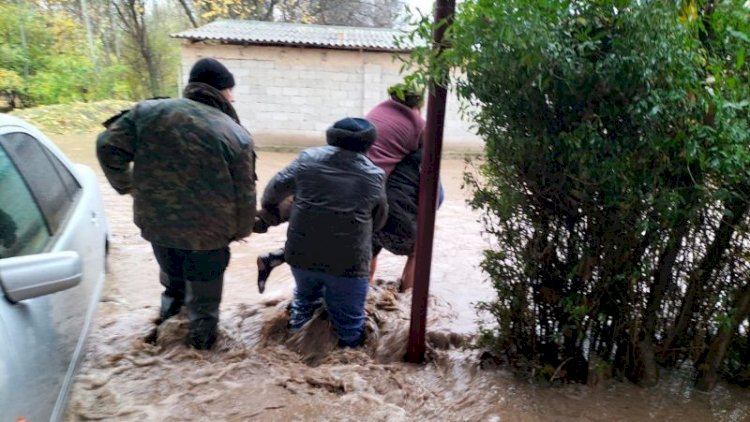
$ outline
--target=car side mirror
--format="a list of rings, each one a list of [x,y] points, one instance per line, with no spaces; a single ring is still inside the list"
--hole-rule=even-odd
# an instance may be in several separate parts
[[[6,258],[0,260],[0,283],[7,299],[13,303],[28,299],[42,296],[60,291],[76,286],[82,280],[82,265],[80,257],[77,252],[69,251],[64,251]]]

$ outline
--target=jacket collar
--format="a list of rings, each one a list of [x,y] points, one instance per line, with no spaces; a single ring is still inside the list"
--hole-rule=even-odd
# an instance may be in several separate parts
[[[192,82],[187,84],[183,92],[183,96],[191,100],[196,101],[215,108],[219,109],[233,119],[236,123],[240,123],[237,113],[232,105],[224,96],[221,92],[210,85],[198,82]]]

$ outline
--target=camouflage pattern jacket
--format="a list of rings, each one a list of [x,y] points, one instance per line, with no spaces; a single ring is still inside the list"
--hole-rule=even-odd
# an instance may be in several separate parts
[[[115,190],[121,194],[132,194],[134,198],[134,220],[146,240],[161,246],[186,250],[209,250],[225,247],[233,240],[244,238],[251,233],[256,211],[255,158],[253,141],[249,133],[240,125],[233,108],[216,89],[204,84],[195,83],[187,85],[184,99],[145,100],[114,121],[97,139],[97,155],[106,177]]]

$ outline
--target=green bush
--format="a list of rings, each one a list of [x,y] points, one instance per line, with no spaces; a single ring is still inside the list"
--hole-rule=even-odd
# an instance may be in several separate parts
[[[28,91],[35,104],[42,105],[75,102],[89,99],[92,81],[96,81],[93,64],[85,56],[57,55],[50,57],[48,65],[30,78],[28,86]]]
[[[124,79],[125,71],[125,66],[117,64],[97,69],[88,57],[71,55],[59,55],[51,57],[45,69],[30,77],[27,90],[31,98],[36,105],[44,105],[108,99],[127,99],[129,95],[129,87]]]
[[[23,79],[21,89],[16,91],[16,98],[23,92],[23,105],[43,105],[107,99],[128,99],[131,90],[125,78],[127,67],[115,58],[99,54],[98,65],[92,61],[84,29],[76,17],[59,8],[37,7],[31,4],[13,2],[8,4],[0,4],[0,68],[12,72]],[[10,79],[0,78],[0,84],[9,85]],[[25,48],[21,33],[25,34],[26,44]],[[13,78],[13,83],[17,85],[18,80]]]
[[[23,91],[23,81],[19,75],[15,71],[0,68],[0,94],[11,95],[17,95]]]
[[[479,305],[497,318],[497,327],[485,327],[487,343],[533,373],[586,382],[590,367],[606,368],[641,384],[657,383],[659,365],[674,366],[688,358],[698,367],[701,387],[712,388],[711,378],[724,358],[731,333],[746,318],[748,298],[747,223],[750,166],[746,48],[748,11],[740,0],[721,3],[654,1],[468,0],[462,4],[448,35],[453,49],[440,57],[418,48],[412,59],[433,77],[455,66],[461,76],[455,86],[487,147],[480,176],[467,178],[475,193],[470,204],[484,212],[486,231],[496,238],[497,248],[487,251],[482,265],[498,293],[497,299]]]

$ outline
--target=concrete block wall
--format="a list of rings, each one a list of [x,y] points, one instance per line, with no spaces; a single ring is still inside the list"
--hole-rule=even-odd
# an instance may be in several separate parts
[[[182,83],[187,83],[190,68],[194,62],[203,57],[213,57],[223,62],[236,77],[235,106],[242,122],[253,134],[260,145],[315,145],[322,143],[324,130],[337,120],[346,116],[362,116],[377,104],[387,98],[387,88],[401,79],[399,72],[401,63],[390,53],[309,48],[195,44],[184,43],[182,49]],[[469,124],[461,120],[458,113],[459,104],[454,95],[449,100],[445,131],[446,148],[474,150],[481,148],[481,141],[469,129]]]

